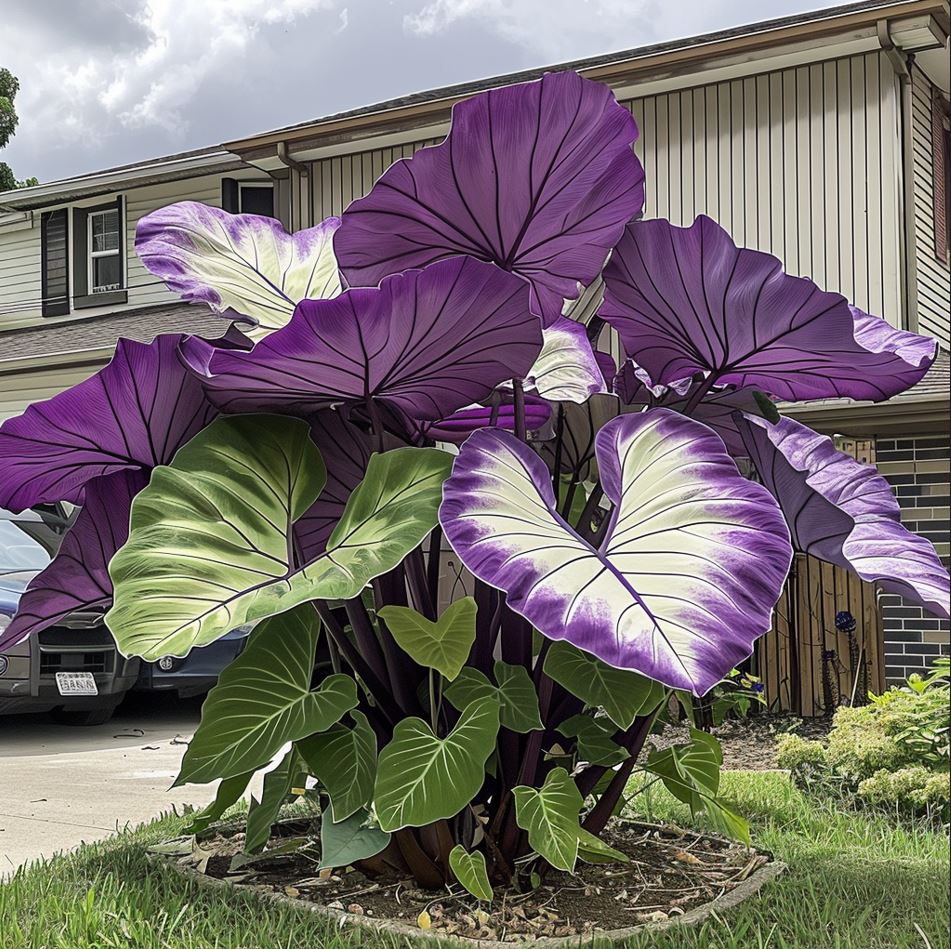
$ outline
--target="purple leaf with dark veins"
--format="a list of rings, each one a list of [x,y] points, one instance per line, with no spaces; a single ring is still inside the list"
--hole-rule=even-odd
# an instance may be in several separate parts
[[[629,223],[604,272],[605,298],[598,314],[618,331],[628,356],[646,369],[655,383],[666,385],[699,372],[714,374],[716,383],[761,389],[782,400],[805,400],[835,397],[879,401],[905,390],[923,377],[935,357],[935,341],[891,328],[885,321],[850,307],[842,295],[822,291],[810,280],[785,274],[778,259],[768,254],[737,247],[724,229],[706,216],[699,216],[689,228],[679,228],[662,219]]]
[[[82,487],[92,479],[125,469],[150,468],[169,462],[177,449],[208,424],[217,413],[206,399],[200,381],[182,365],[178,352],[181,334],[166,334],[147,344],[120,338],[112,361],[98,373],[48,400],[32,404],[22,415],[6,420],[0,428],[0,507],[17,512],[40,503],[82,500]]]
[[[626,223],[643,209],[644,171],[631,149],[638,132],[630,112],[618,104],[609,88],[567,71],[547,74],[540,80],[492,90],[455,105],[448,139],[390,166],[366,196],[349,204],[333,243],[342,270],[350,286],[375,286],[387,275],[462,254],[491,262],[528,280],[532,288],[532,308],[549,324],[561,315],[563,300],[577,298],[579,282],[585,286],[595,279]]]
[[[825,561],[849,569],[864,580],[876,582],[886,591],[898,594],[940,616],[948,617],[949,577],[931,542],[901,525],[900,508],[889,485],[874,466],[863,464],[836,449],[830,437],[818,434],[792,419],[783,418],[775,425],[755,415],[738,415],[737,422],[757,471],[782,508],[796,548]]]

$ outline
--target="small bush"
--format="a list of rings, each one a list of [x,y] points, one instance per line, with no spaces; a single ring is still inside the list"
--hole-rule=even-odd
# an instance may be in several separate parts
[[[780,738],[777,751],[780,767],[789,769],[799,786],[817,793],[855,795],[862,803],[908,814],[935,814],[947,821],[951,807],[951,776],[949,772],[949,690],[948,663],[944,660],[928,677],[912,676],[902,688],[893,688],[879,696],[870,696],[871,704],[860,708],[839,708],[826,744],[791,735]]]

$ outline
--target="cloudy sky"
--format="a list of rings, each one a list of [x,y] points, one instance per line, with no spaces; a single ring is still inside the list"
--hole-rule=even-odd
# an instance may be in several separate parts
[[[4,0],[0,63],[20,78],[18,134],[0,154],[20,177],[35,175],[45,181],[206,145],[427,88],[657,42],[828,5],[827,0],[81,0]]]

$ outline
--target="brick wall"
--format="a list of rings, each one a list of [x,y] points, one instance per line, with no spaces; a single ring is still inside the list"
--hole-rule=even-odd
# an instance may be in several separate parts
[[[949,507],[951,503],[951,440],[946,434],[904,438],[880,437],[876,444],[876,463],[881,472],[893,486],[902,510],[902,521],[906,527],[932,541],[947,567],[951,558],[949,539]],[[920,671],[937,655],[951,655],[951,622],[935,617],[918,607],[907,604],[898,595],[886,595],[881,598],[884,628],[886,675],[889,684],[897,684],[911,672]]]

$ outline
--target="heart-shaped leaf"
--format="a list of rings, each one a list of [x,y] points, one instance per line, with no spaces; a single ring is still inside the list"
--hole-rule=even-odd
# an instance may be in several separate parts
[[[449,865],[457,880],[467,891],[478,899],[485,902],[491,902],[493,898],[493,891],[488,878],[485,857],[481,851],[468,852],[460,843],[449,852]]]
[[[476,635],[476,601],[471,597],[463,597],[446,608],[435,623],[411,608],[392,605],[383,607],[378,614],[383,620],[399,646],[420,665],[437,670],[449,681],[454,680],[466,662]]]
[[[607,727],[600,721],[588,715],[573,715],[557,726],[557,731],[566,736],[576,738],[578,758],[592,765],[612,767],[629,757],[629,753],[614,741],[615,727]]]
[[[368,859],[378,854],[386,848],[389,843],[391,835],[378,827],[366,810],[360,810],[339,823],[332,820],[330,811],[324,810],[321,821],[321,852],[320,869],[344,868],[361,860]]]
[[[293,747],[285,756],[277,767],[264,775],[262,794],[260,801],[252,797],[248,813],[244,849],[245,853],[251,854],[258,853],[264,848],[271,836],[271,829],[278,818],[282,806],[291,793],[292,788],[301,787],[303,776],[302,762],[296,751]]]
[[[615,668],[567,642],[553,642],[545,658],[544,671],[550,677],[593,708],[601,707],[618,728],[627,730],[637,716],[650,714],[663,700],[665,690],[661,684],[631,671]]]
[[[351,710],[350,715],[354,722],[353,728],[340,723],[325,731],[312,735],[297,742],[297,747],[306,765],[326,790],[330,798],[334,822],[343,821],[365,807],[372,797],[377,762],[377,741],[376,736],[365,715],[361,711]]]
[[[293,523],[310,508],[323,483],[323,465],[304,422],[280,416],[239,416],[219,419],[181,450],[171,466],[158,468],[133,504],[129,540],[109,564],[116,595],[106,621],[123,653],[153,659],[170,654],[183,657],[194,646],[210,643],[237,626],[282,612],[310,599],[348,599],[356,596],[371,579],[393,568],[432,529],[451,456],[435,449],[400,449],[371,457],[363,482],[353,492],[323,554],[301,568],[291,563]]]
[[[518,826],[527,831],[530,847],[557,869],[573,872],[578,854],[580,831],[579,817],[583,804],[582,796],[576,784],[564,768],[558,767],[549,772],[540,790],[525,786],[517,786],[513,788]]]
[[[560,317],[543,330],[543,340],[541,352],[528,374],[528,379],[539,396],[548,400],[583,404],[593,395],[606,392],[604,378],[583,325],[571,319]]]
[[[444,739],[440,739],[421,718],[405,718],[396,725],[391,742],[384,748],[379,757],[373,804],[382,829],[392,831],[409,826],[422,826],[443,818],[453,817],[472,799],[484,781],[486,761],[494,750],[499,726],[499,704],[493,697],[473,701],[462,713],[455,727]]]
[[[463,444],[445,488],[439,516],[448,540],[466,567],[481,580],[507,593],[507,604],[551,640],[567,640],[614,667],[636,671],[668,686],[704,694],[751,651],[754,640],[769,628],[772,610],[782,590],[792,556],[785,521],[769,491],[743,478],[721,441],[708,427],[664,408],[614,418],[597,433],[596,446],[601,486],[614,511],[598,547],[574,530],[558,513],[548,468],[530,447],[504,431],[477,431]]]
[[[244,213],[236,215],[198,202],[184,201],[162,207],[141,218],[136,229],[135,249],[144,266],[187,301],[205,303],[220,313],[230,309],[255,321],[255,326],[245,332],[255,340],[288,323],[299,300],[334,297],[340,292],[340,281],[331,241],[340,219],[329,218],[317,226],[288,234],[277,219]]]
[[[305,605],[266,620],[253,631],[243,652],[226,667],[203,705],[201,722],[185,753],[177,783],[202,782],[231,777],[265,765],[285,744],[327,729],[357,705],[356,682],[348,675],[336,674],[325,678],[315,692],[310,687],[320,626],[313,608]]]
[[[531,677],[527,670],[522,666],[496,661],[493,670],[498,686],[493,685],[481,671],[467,667],[445,691],[446,698],[460,711],[464,709],[474,700],[492,696],[500,705],[500,724],[512,731],[524,733],[543,728],[540,716],[537,692]]]

